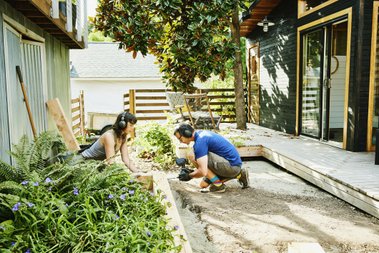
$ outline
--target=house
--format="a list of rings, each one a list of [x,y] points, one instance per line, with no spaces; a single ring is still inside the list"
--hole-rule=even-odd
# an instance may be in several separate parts
[[[26,134],[31,139],[33,135],[19,78],[16,72],[16,67],[19,67],[23,81],[25,85],[31,113],[37,134],[46,130],[56,130],[56,126],[53,120],[47,113],[46,103],[49,99],[58,98],[66,114],[70,114],[71,100],[69,76],[69,49],[85,47],[86,29],[86,11],[86,1],[77,0],[77,5],[72,5],[70,0],[61,4],[56,0],[45,0],[41,1],[29,0],[0,0],[0,24],[1,28],[0,43],[0,98],[0,159],[5,162],[12,163],[8,152],[12,149],[12,144],[18,143],[21,137]],[[63,4],[67,5],[66,17],[59,6]],[[72,8],[76,10],[76,19],[72,15]]]
[[[165,89],[166,87],[162,80],[159,70],[159,66],[155,62],[155,57],[151,55],[143,56],[139,54],[134,60],[132,55],[119,48],[119,43],[105,42],[90,42],[85,50],[70,50],[71,68],[71,93],[73,97],[77,97],[82,89],[84,93],[84,106],[86,117],[86,124],[87,128],[96,129],[101,129],[104,125],[113,123],[117,114],[123,111],[123,95],[131,89]]]
[[[250,6],[249,11],[244,14],[241,24],[241,35],[246,37],[248,41],[247,53],[249,102],[249,119],[256,124],[276,130],[317,139],[323,142],[351,151],[373,151],[375,147],[375,132],[378,127],[379,107],[378,56],[378,17],[379,1],[367,0],[257,0]]]

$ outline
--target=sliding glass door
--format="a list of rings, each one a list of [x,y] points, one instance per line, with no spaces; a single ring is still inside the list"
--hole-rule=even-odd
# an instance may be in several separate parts
[[[345,101],[346,67],[347,61],[346,57],[347,47],[347,24],[346,20],[342,20],[329,23],[302,34],[301,39],[302,44],[301,81],[302,85],[301,90],[301,134],[326,141],[333,142],[338,146],[342,147],[343,139],[344,117],[345,110],[344,105]]]

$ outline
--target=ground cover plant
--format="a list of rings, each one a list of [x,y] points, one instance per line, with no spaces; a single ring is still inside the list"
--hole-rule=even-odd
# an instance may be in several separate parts
[[[0,252],[180,252],[180,246],[175,246],[173,236],[177,227],[169,227],[166,212],[166,206],[162,204],[163,195],[150,192],[132,178],[122,165],[117,164],[109,165],[96,161],[86,161],[73,165],[66,162],[57,162],[51,163],[51,148],[57,140],[49,134],[45,133],[32,142],[28,142],[25,137],[15,148],[14,156],[17,166],[12,166],[0,161]]]

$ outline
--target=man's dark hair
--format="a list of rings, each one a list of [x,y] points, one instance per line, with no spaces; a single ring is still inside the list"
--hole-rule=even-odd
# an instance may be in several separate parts
[[[180,135],[185,137],[188,138],[192,137],[193,131],[194,133],[194,129],[190,124],[184,123],[175,128],[174,132],[174,136],[177,133],[181,134]]]

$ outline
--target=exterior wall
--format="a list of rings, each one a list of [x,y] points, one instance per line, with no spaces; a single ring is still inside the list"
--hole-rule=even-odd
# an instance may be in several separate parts
[[[61,104],[68,121],[71,122],[71,102],[70,79],[69,54],[69,48],[58,40],[48,34],[45,33],[46,60],[47,70],[47,79],[48,89],[47,100],[51,99],[58,98]],[[56,125],[52,118],[48,116],[48,129],[52,130],[56,129]]]
[[[0,62],[0,139],[0,159],[6,162],[10,162],[10,158],[8,154],[12,143],[18,142],[18,140],[10,141],[10,129],[11,123],[23,124],[23,122],[30,122],[22,114],[12,115],[12,122],[8,122],[9,112],[7,92],[7,88],[6,66],[7,62],[5,58],[4,35],[3,30],[4,26],[3,14],[15,21],[19,25],[30,30],[31,32],[44,39],[43,50],[42,57],[43,55],[42,69],[43,81],[42,85],[46,84],[47,88],[45,96],[45,101],[40,102],[44,104],[49,99],[58,97],[67,116],[70,115],[70,105],[69,72],[69,65],[68,48],[63,44],[29,20],[3,0],[0,0]],[[36,121],[40,120],[42,116],[47,114],[46,107],[42,113],[34,113],[33,117]],[[48,130],[56,129],[55,123],[49,116],[48,125]],[[34,97],[29,97],[29,101],[33,101]],[[26,89],[29,89],[25,79]],[[14,85],[19,86],[18,80]],[[13,71],[14,66],[9,66]],[[13,131],[18,131],[18,129],[13,129]]]
[[[352,59],[350,91],[349,102],[349,107],[353,108],[353,114],[349,114],[349,122],[351,122],[348,131],[348,150],[357,151],[366,151],[367,135],[367,126],[369,91],[370,65],[371,35],[372,25],[372,0],[356,0],[353,9],[353,18],[352,51],[351,59]]]
[[[352,7],[352,26],[350,59],[345,60],[350,63],[347,127],[346,149],[353,151],[366,151],[367,137],[367,126],[369,91],[371,38],[372,22],[372,0],[338,1],[315,12],[297,19],[297,0],[283,0],[281,4],[267,17],[277,24],[266,33],[262,32],[260,27],[255,28],[248,38],[251,44],[259,42],[260,48],[260,82],[261,86],[260,105],[260,124],[273,129],[293,133],[295,128],[296,106],[296,47],[296,28],[317,20],[342,10]],[[278,21],[274,18],[279,16],[289,19],[279,26]]]
[[[290,0],[291,4],[285,1],[284,4],[279,5],[276,11],[269,15],[270,21],[276,22],[274,26],[269,28],[265,34],[260,27],[257,27],[249,37],[248,37],[250,44],[259,43],[260,57],[260,118],[259,125],[273,129],[289,133],[295,133],[296,115],[296,29],[295,25],[296,15],[296,9],[291,8],[298,3],[294,0]]]

